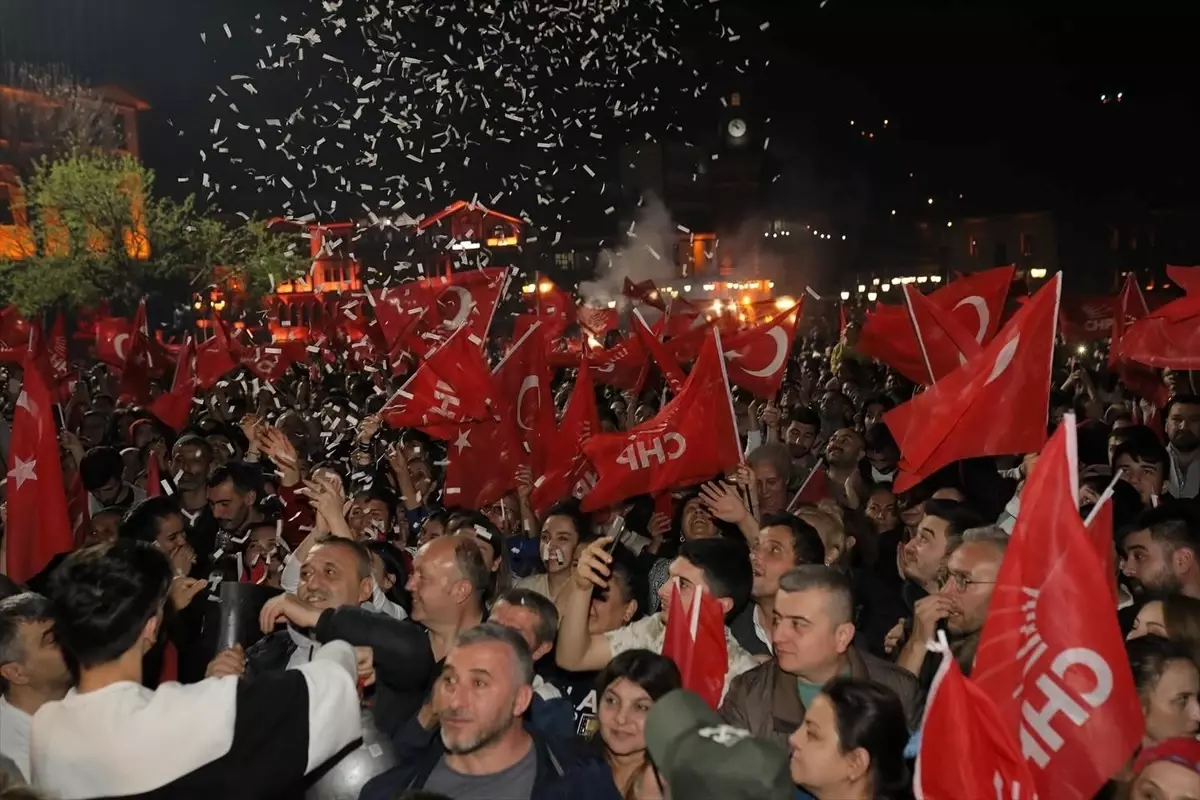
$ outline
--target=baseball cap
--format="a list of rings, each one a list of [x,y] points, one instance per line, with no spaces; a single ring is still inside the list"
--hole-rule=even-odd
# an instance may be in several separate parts
[[[686,690],[675,690],[659,698],[648,712],[644,727],[646,746],[655,765],[670,786],[671,796],[688,800],[792,800],[796,789],[790,778],[787,751],[775,743],[755,738],[746,730],[729,725],[699,696]]]
[[[1138,774],[1146,767],[1153,763],[1160,761],[1168,761],[1200,773],[1200,741],[1189,737],[1177,737],[1164,740],[1153,746],[1141,751],[1134,762],[1134,773]]]

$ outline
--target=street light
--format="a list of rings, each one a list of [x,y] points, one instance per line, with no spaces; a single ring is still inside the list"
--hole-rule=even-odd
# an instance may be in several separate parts
[[[939,283],[943,280],[942,279],[941,275],[932,275],[934,276],[930,276],[930,280],[934,283]]]
[[[865,292],[867,289],[866,285],[862,284],[858,284],[858,292],[861,293]]]
[[[876,292],[872,291],[867,293],[867,298],[869,302],[875,302],[878,296]]]
[[[843,290],[840,294],[840,298],[844,301],[848,301],[850,297],[850,292]]]
[[[1046,278],[1047,270],[1044,268],[1040,268],[1037,267],[1029,269],[1029,273],[1031,278],[1040,280]]]

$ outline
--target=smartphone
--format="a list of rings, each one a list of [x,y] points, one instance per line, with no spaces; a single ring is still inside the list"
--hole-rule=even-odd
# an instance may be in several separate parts
[[[611,557],[614,553],[616,548],[620,543],[625,533],[626,529],[625,520],[623,516],[616,516],[610,525],[606,535],[612,538],[612,541],[606,550]]]

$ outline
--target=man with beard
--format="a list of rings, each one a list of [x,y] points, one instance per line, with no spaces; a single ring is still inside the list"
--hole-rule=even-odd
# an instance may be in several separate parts
[[[938,592],[924,598],[916,604],[912,632],[897,664],[918,676],[923,689],[928,689],[940,659],[927,657],[926,647],[935,636],[939,625],[944,624],[953,653],[965,675],[970,673],[998,574],[1008,543],[1008,534],[996,526],[968,529],[963,533],[961,542],[951,553],[938,577]]]
[[[572,750],[526,726],[522,718],[532,702],[534,666],[527,644],[517,632],[496,623],[486,623],[463,632],[446,657],[445,665],[434,687],[431,704],[439,724],[427,730],[411,731],[397,753],[402,764],[366,784],[359,800],[390,800],[416,788],[439,793],[454,800],[538,800],[569,795],[577,800],[614,800],[619,796],[606,768],[595,759],[581,760]]]
[[[1176,498],[1197,498],[1200,494],[1200,395],[1177,395],[1168,402],[1164,411],[1164,429],[1169,443],[1167,448],[1170,459],[1170,473],[1167,491]]]
[[[851,500],[857,501],[861,490],[855,491],[855,497],[849,497],[847,482],[857,489],[858,484],[863,484],[860,471],[860,462],[865,452],[865,445],[862,437],[855,429],[843,427],[834,432],[825,448],[825,455],[831,495],[841,504],[852,508],[857,506]]]
[[[177,440],[171,451],[171,462],[180,506],[190,522],[194,522],[199,515],[207,509],[208,502],[207,491],[207,482],[213,459],[212,448],[204,438],[190,433]]]
[[[821,426],[820,416],[812,409],[805,405],[792,410],[789,415],[790,419],[784,432],[783,438],[792,458],[793,466],[792,472],[794,480],[803,480],[817,463],[817,455],[814,451]]]
[[[1175,593],[1200,598],[1200,521],[1195,513],[1184,505],[1186,501],[1165,500],[1161,506],[1145,513],[1132,531],[1124,536],[1121,543],[1123,558],[1121,570],[1135,595],[1144,595],[1150,591],[1157,593]]]

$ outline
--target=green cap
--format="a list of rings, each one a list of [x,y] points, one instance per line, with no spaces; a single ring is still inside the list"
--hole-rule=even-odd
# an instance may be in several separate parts
[[[646,746],[658,770],[669,786],[672,797],[692,800],[792,800],[796,789],[790,777],[787,751],[774,743],[755,738],[746,730],[729,725],[697,695],[685,690],[675,690],[658,699],[647,714],[644,727]]]

